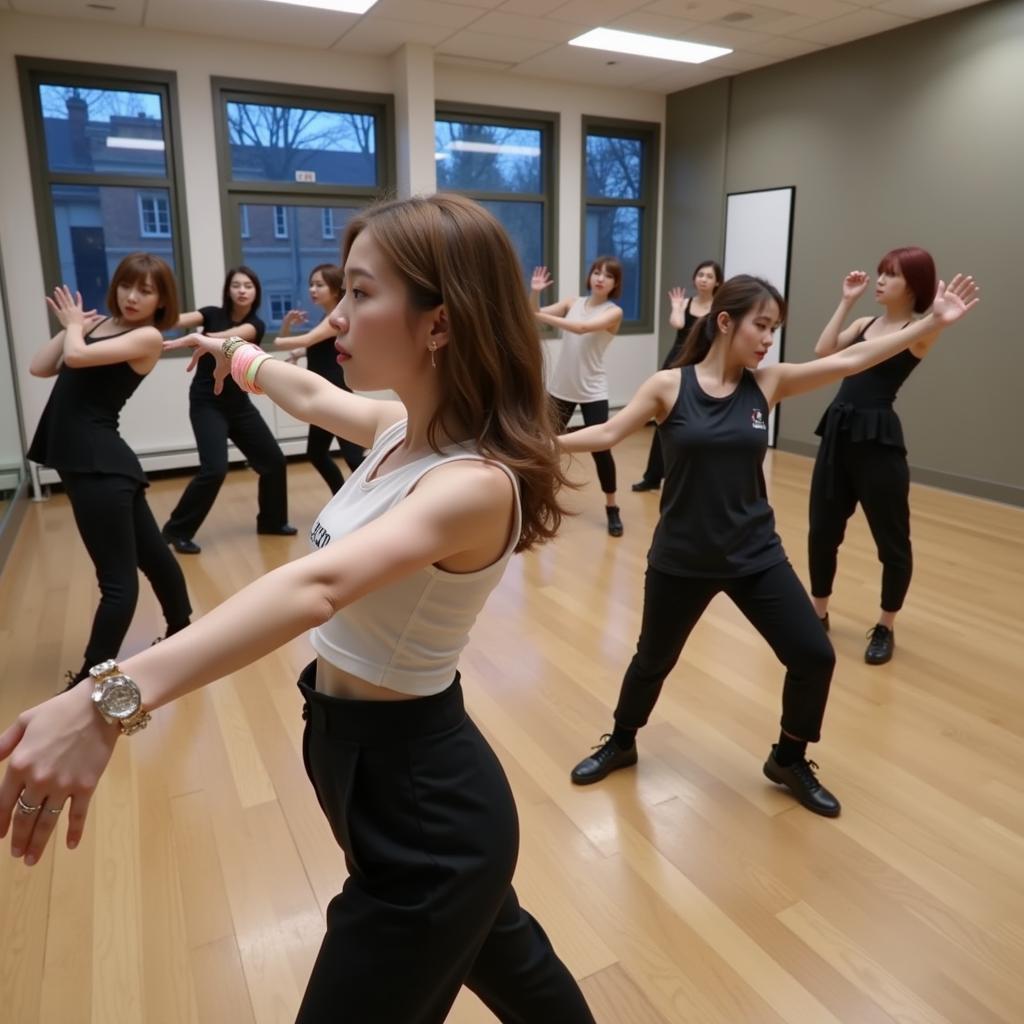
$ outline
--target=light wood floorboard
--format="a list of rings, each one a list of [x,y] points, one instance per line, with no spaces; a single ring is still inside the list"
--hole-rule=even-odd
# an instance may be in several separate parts
[[[468,706],[505,765],[520,807],[522,848],[516,883],[523,903],[537,914],[604,1024],[1018,1024],[1024,1021],[1024,511],[917,486],[912,496],[916,578],[897,626],[897,657],[883,668],[863,664],[864,635],[876,614],[880,571],[863,517],[853,518],[843,550],[831,617],[838,664],[822,743],[813,751],[824,781],[844,802],[843,816],[832,822],[803,811],[762,777],[760,767],[777,730],[782,673],[768,648],[726,598],[716,599],[696,629],[640,742],[640,765],[584,790],[570,785],[568,770],[605,731],[639,628],[645,556],[657,515],[658,496],[630,494],[651,436],[645,431],[617,450],[625,537],[608,539],[590,459],[576,463],[586,487],[569,499],[577,511],[555,544],[514,560],[480,620],[462,666]],[[302,768],[300,702],[293,680],[311,652],[304,639],[159,713],[148,731],[119,745],[78,851],[53,846],[34,870],[0,856],[0,1019],[17,1024],[275,1024],[292,1021],[322,934],[325,907],[344,879],[344,866]],[[78,665],[96,598],[93,573],[62,495],[31,509],[0,585],[0,724],[57,689],[63,669]],[[289,466],[291,519],[302,531],[295,540],[255,536],[255,476],[233,470],[200,537],[202,556],[182,559],[196,611],[207,610],[254,576],[306,550],[305,533],[328,493],[309,465]],[[809,459],[774,452],[767,468],[780,531],[794,565],[804,580]],[[142,648],[163,630],[146,584],[124,652]],[[149,497],[159,520],[168,513],[185,480],[156,480]],[[453,1024],[480,1024],[493,1018],[465,991],[449,1017]],[[382,984],[401,983],[381,964]]]

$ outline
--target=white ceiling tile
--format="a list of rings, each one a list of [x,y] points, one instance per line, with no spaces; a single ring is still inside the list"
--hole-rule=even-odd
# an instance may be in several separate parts
[[[485,14],[483,9],[452,4],[435,2],[435,0],[379,0],[367,14],[368,18],[382,17],[394,20],[414,22],[436,26],[445,26],[454,29],[464,28]]]
[[[753,52],[773,56],[780,59],[787,59],[814,52],[823,48],[823,44],[813,42],[809,40],[800,40],[779,36],[775,36],[763,42],[741,48]]]
[[[515,69],[516,73],[566,80],[607,87],[628,87],[645,78],[650,78],[663,71],[668,62],[651,58],[607,54],[597,51],[572,47],[560,46],[538,56],[522,62]]]
[[[939,15],[978,4],[988,0],[887,0],[872,5],[880,11],[912,18],[923,19]]]
[[[142,26],[145,8],[145,0],[96,0],[96,2],[108,4],[116,9],[111,11],[94,9],[86,6],[86,0],[9,0],[9,8],[15,12],[39,16],[54,16],[84,20],[94,24],[112,23]]]
[[[485,32],[493,34],[517,36],[523,38],[545,40],[554,43],[565,42],[579,34],[579,27],[565,22],[558,22],[549,18],[535,17],[518,14],[507,14],[503,11],[487,13],[472,25],[473,32]]]
[[[869,9],[863,9],[854,13],[824,22],[819,25],[799,31],[795,35],[799,38],[827,44],[834,45],[897,28],[912,23],[912,19],[907,18]]]
[[[656,14],[651,14],[641,10],[626,15],[610,23],[606,27],[669,38],[683,39],[688,37],[688,33],[702,23]]]
[[[453,2],[460,6],[468,6],[483,9],[495,9],[501,6],[503,0],[445,0],[445,2]]]
[[[389,55],[407,43],[415,43],[435,46],[453,34],[453,30],[447,27],[396,21],[385,18],[364,18],[333,45],[336,50],[376,55]]]
[[[494,35],[468,31],[464,31],[451,36],[439,49],[442,53],[517,63],[539,54],[552,47],[553,43],[512,36]]]
[[[779,58],[769,55],[737,50],[709,63],[728,69],[730,73],[737,73],[756,69],[777,62]]]
[[[728,15],[743,12],[752,12],[756,10],[755,6],[732,0],[655,0],[645,6],[644,11],[699,22],[717,21]]]
[[[326,49],[356,23],[360,16],[277,3],[261,3],[256,7],[245,0],[148,0],[145,22],[147,28],[187,32],[322,49]]]
[[[686,66],[680,64],[677,70],[648,79],[643,80],[637,84],[647,90],[666,94],[694,87],[731,74],[728,70],[714,67],[715,61],[707,64]]]
[[[785,13],[805,16],[819,21],[855,12],[858,5],[850,0],[755,0],[759,5],[781,11]]]
[[[559,7],[564,5],[568,0],[506,0],[499,8],[504,13],[515,13],[533,16],[546,16]]]
[[[730,49],[751,48],[750,44],[766,40],[772,37],[764,33],[740,31],[736,29],[716,23],[702,25],[688,34],[687,38],[692,41],[730,48]]]
[[[643,5],[637,0],[569,0],[549,15],[553,20],[564,21],[591,28],[604,26],[610,21],[632,12]]]
[[[473,68],[493,72],[503,72],[511,70],[514,66],[513,62],[490,60],[480,58],[459,56],[450,54],[436,53],[435,58],[438,64]]]

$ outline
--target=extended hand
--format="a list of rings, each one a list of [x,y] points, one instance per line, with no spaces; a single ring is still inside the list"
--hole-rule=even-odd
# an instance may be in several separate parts
[[[10,758],[0,788],[0,840],[11,827],[11,850],[14,857],[24,857],[27,867],[37,862],[60,819],[61,808],[67,813],[67,846],[73,849],[81,839],[91,796],[112,754],[119,732],[118,727],[106,724],[91,706],[87,682],[23,713],[0,737],[0,760]]]
[[[931,312],[936,321],[944,327],[950,326],[961,318],[978,303],[979,290],[972,276],[956,274],[948,286],[940,280]]]
[[[46,301],[51,310],[65,329],[73,324],[84,327],[87,317],[83,308],[81,293],[76,291],[73,295],[66,285],[55,287],[52,299],[47,297]]]
[[[553,285],[553,280],[546,266],[539,266],[534,268],[531,278],[531,291],[540,292]]]
[[[212,355],[216,362],[214,373],[214,394],[220,395],[224,380],[230,374],[230,361],[224,357],[222,349],[225,339],[207,336],[200,332],[194,332],[175,339],[166,339],[163,343],[163,350],[168,351],[189,348],[193,349],[193,354],[185,372],[191,372],[205,353]]]
[[[866,273],[859,270],[849,272],[844,279],[842,289],[842,297],[847,300],[854,301],[860,297],[866,289],[870,280],[870,276]]]
[[[671,305],[675,308],[680,306],[685,302],[686,294],[685,289],[677,286],[671,289],[668,294]]]
[[[282,330],[289,330],[294,326],[306,322],[308,318],[307,314],[303,310],[297,309],[292,309],[287,311],[282,320]]]

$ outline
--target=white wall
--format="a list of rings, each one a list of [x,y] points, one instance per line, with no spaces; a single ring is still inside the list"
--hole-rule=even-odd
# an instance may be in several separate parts
[[[0,137],[6,141],[0,149],[0,234],[8,257],[6,271],[19,386],[29,438],[41,412],[52,383],[31,378],[26,371],[33,351],[48,334],[44,281],[15,55],[175,70],[183,149],[185,199],[194,295],[197,304],[218,303],[225,268],[215,147],[212,75],[392,94],[402,87],[403,77],[390,59],[115,26],[99,28],[90,23],[0,13]],[[587,88],[505,74],[489,74],[438,64],[435,69],[436,98],[560,113],[558,283],[573,292],[580,273],[581,117],[584,113],[664,123],[664,96],[619,90]],[[170,360],[157,366],[123,414],[121,427],[127,440],[150,467],[190,463],[194,444],[187,413],[187,384],[182,361]],[[656,334],[624,336],[610,347],[608,358],[612,405],[622,405],[645,377],[656,369]],[[264,408],[280,437],[297,436],[299,428]],[[145,454],[179,449],[186,453],[176,459],[146,460]],[[660,223],[656,265],[660,265]]]

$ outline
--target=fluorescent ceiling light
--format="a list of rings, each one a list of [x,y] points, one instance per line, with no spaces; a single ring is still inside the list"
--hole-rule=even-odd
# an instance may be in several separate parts
[[[731,53],[732,49],[679,40],[603,28],[597,28],[569,41],[570,45],[688,63],[701,63]]]
[[[540,155],[540,148],[535,146],[493,143],[473,141],[456,140],[446,144],[448,149],[469,152],[491,153],[507,155],[519,155],[535,157]]]
[[[159,139],[147,139],[127,137],[108,136],[106,140],[106,144],[108,148],[158,151],[164,151],[165,148],[164,141]]]
[[[344,13],[363,14],[375,4],[377,0],[270,0],[270,2],[286,3],[293,5]]]

